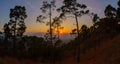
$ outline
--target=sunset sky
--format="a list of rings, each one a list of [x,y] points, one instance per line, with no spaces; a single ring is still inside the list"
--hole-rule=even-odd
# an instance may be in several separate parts
[[[41,6],[43,1],[45,0],[0,0],[0,31],[3,31],[3,25],[9,21],[9,14],[10,8],[14,8],[17,5],[25,6],[26,8],[27,14],[28,16],[25,21],[27,28],[27,30],[25,31],[30,32],[46,32],[49,27],[44,24],[39,24],[41,23],[36,22],[36,17],[40,15],[41,14],[42,14],[41,10],[40,9]],[[117,1],[119,0],[76,0],[80,3],[86,4],[88,6],[89,10],[93,12],[98,14],[100,17],[104,17],[104,10],[107,5],[110,4],[114,7],[117,7]],[[75,27],[74,23],[75,24],[74,18],[72,18],[70,19],[64,20],[62,26],[65,28],[61,31],[65,32],[69,32]],[[88,26],[92,25],[92,22],[90,18],[91,17],[85,16],[81,18],[79,18],[79,26],[83,25],[81,24],[86,24]],[[62,5],[62,1],[64,0],[55,0],[57,1],[56,3],[57,5],[55,6],[60,7]],[[58,13],[53,11],[53,17],[56,16],[58,16]],[[47,0],[49,1],[51,0]]]

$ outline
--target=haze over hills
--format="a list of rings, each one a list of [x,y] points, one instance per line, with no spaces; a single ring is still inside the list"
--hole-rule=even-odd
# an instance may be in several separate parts
[[[64,34],[60,34],[60,38],[64,43],[68,43],[69,42],[75,38],[76,37],[69,34],[70,33],[66,33]],[[41,32],[35,32],[37,33],[33,32],[27,32],[23,35],[28,36],[32,36],[43,37],[44,39],[44,35],[47,33]],[[4,37],[4,34],[0,34],[0,37]]]
[[[60,34],[60,38],[64,43],[68,43],[70,41],[74,39],[74,36],[73,36],[68,33],[63,33],[65,34]],[[28,36],[32,36],[43,37],[44,39],[44,35],[47,33],[41,32],[35,32],[37,33],[31,32],[27,32],[24,34]]]

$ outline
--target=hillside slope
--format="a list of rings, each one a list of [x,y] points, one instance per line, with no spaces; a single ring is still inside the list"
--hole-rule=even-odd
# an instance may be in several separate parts
[[[101,42],[103,43],[98,46],[94,48],[92,48],[88,50],[83,54],[81,54],[81,63],[79,64],[119,64],[120,62],[120,35],[117,36],[114,37],[114,38]],[[76,62],[74,54],[70,54],[72,55],[68,55],[70,56],[66,58],[61,61],[61,64],[77,64],[77,62]],[[66,54],[68,54],[67,52]]]
[[[110,40],[104,41],[103,44],[99,45],[101,46],[96,47],[96,49],[91,49],[88,51],[86,51],[88,52],[81,57],[84,57],[85,58],[83,62],[80,63],[83,64],[119,64],[120,62],[120,35],[117,36]]]
[[[82,64],[119,64],[120,62],[120,39],[119,30],[116,28],[119,28],[119,23],[118,26],[115,22],[116,20],[111,21],[110,19],[104,18],[101,26],[97,29],[96,30],[88,40],[86,40],[86,41],[83,45],[83,46],[81,50],[85,50],[83,47],[88,48],[86,49],[87,51],[85,53],[81,54],[81,60]]]
[[[93,31],[89,37],[82,42],[79,43],[81,43],[80,45],[80,49],[81,53],[80,56],[81,56],[80,58],[81,64],[119,64],[120,62],[120,30],[119,32],[120,25],[118,24],[117,23],[118,19],[116,22],[116,19],[112,19],[112,22],[111,19],[105,18],[103,18],[100,26],[96,29],[95,29],[94,33]],[[63,64],[65,63],[68,64],[77,64],[75,58],[76,57],[74,53],[75,53],[74,51],[75,49],[71,52],[65,54],[72,54],[70,55],[69,55],[67,59],[64,61],[63,59]]]

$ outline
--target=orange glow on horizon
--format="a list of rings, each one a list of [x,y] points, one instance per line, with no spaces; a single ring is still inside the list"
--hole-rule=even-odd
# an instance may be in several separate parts
[[[49,28],[49,26],[44,25],[46,24],[32,23],[35,25],[27,25],[30,27],[27,27],[26,32],[36,33],[41,32],[46,33]],[[75,25],[71,25],[75,22],[72,23],[68,21],[66,21],[61,25],[65,28],[59,30],[60,32],[60,34],[65,34],[70,33],[72,29],[74,26]],[[57,30],[55,29],[54,33],[57,33]]]
[[[60,32],[58,33],[63,34],[70,33],[70,31],[64,30],[60,30]]]
[[[34,30],[30,29],[27,29],[26,31],[27,33],[31,32],[32,33],[36,33],[40,32],[45,33],[48,31],[46,30],[38,30],[32,29]],[[65,30],[60,30],[59,33],[62,34],[66,34],[71,32],[71,30],[67,30],[63,29]],[[56,33],[57,33],[57,31],[53,32]]]

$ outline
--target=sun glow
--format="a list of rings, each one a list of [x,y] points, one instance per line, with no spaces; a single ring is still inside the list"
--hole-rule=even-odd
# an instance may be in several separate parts
[[[60,34],[63,34],[63,31],[61,29]]]
[[[57,29],[55,29],[54,33],[56,34],[60,33],[58,34],[62,34],[69,33],[67,31],[62,29],[62,30],[57,31]]]

